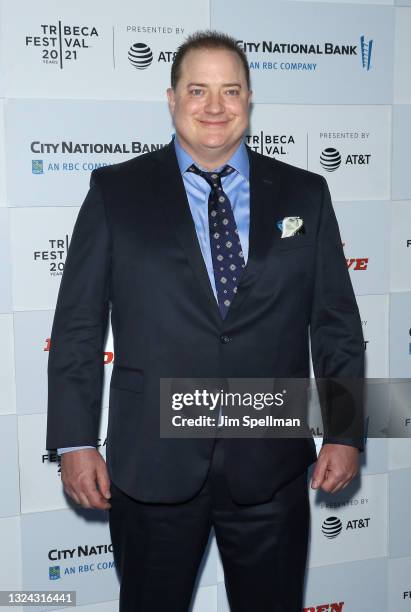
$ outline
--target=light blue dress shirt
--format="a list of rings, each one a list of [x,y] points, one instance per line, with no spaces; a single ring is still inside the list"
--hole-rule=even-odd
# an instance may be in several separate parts
[[[199,244],[207,270],[210,281],[216,300],[217,298],[209,236],[208,199],[211,188],[204,178],[186,170],[195,162],[183,148],[175,135],[174,144],[179,168],[181,172]],[[244,257],[245,264],[247,263],[249,247],[250,201],[249,168],[249,159],[244,142],[242,142],[227,163],[236,171],[222,178],[222,186],[231,203],[232,208],[238,231]],[[58,448],[59,453],[86,448],[95,448],[90,446]],[[212,170],[219,171],[223,167],[219,167]],[[207,171],[206,169],[196,164],[201,169]]]

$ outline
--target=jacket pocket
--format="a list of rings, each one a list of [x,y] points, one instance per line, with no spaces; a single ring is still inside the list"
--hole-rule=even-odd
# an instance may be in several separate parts
[[[120,366],[115,365],[112,373],[110,386],[117,389],[121,389],[137,393],[143,392],[143,374],[142,370]]]

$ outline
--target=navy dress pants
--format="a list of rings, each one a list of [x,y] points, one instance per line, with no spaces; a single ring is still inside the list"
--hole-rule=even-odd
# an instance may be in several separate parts
[[[210,531],[213,526],[224,570],[226,592],[231,612],[301,612],[303,586],[306,562],[309,525],[309,511],[307,477],[305,472],[280,490],[267,502],[255,505],[238,505],[230,497],[224,475],[224,461],[222,440],[217,438],[208,475],[199,493],[185,503],[173,504],[142,503],[133,499],[113,485],[109,517],[115,563],[120,575],[120,612],[185,612],[189,610],[198,571],[209,537]]]

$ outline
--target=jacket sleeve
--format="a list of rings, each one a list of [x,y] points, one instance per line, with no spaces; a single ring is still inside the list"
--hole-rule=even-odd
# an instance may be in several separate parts
[[[310,326],[311,351],[314,371],[317,381],[323,418],[324,432],[324,443],[337,443],[351,445],[363,450],[363,388],[364,366],[364,342],[360,317],[347,266],[337,222],[326,181],[322,178],[322,203],[317,240],[316,267]]]
[[[58,296],[52,329],[48,366],[48,412],[46,445],[48,449],[84,445],[96,446],[100,414],[103,379],[103,354],[109,308],[110,274],[110,239],[105,206],[97,172],[92,171],[89,191],[77,217],[68,251]]]

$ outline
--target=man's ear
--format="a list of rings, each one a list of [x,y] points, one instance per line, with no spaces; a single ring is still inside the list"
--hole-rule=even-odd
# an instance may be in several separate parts
[[[174,89],[170,87],[170,88],[167,89],[167,97],[170,110],[170,111],[172,115],[174,114],[175,102],[175,94]]]

